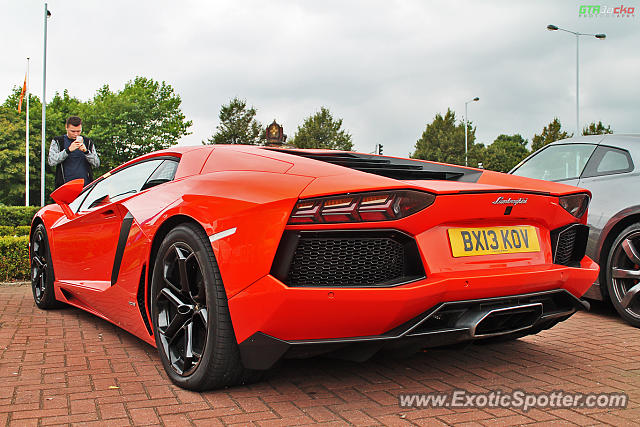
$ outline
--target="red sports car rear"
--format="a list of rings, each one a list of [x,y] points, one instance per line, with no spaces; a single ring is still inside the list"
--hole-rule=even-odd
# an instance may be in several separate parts
[[[83,189],[67,184],[52,195],[59,204],[45,207],[34,220],[32,234],[33,289],[36,303],[44,309],[63,302],[88,310],[126,329],[158,347],[167,374],[180,386],[198,390],[252,381],[281,358],[311,356],[323,353],[363,361],[381,349],[402,352],[465,341],[515,338],[549,328],[588,305],[579,299],[597,276],[598,266],[584,255],[589,231],[585,224],[589,193],[574,187],[464,167],[347,152],[234,146],[165,149],[127,163]],[[81,244],[91,261],[71,262],[65,255]]]

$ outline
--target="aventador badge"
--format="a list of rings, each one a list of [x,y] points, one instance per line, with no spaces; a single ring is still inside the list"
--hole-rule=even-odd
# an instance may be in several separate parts
[[[526,204],[528,200],[527,198],[523,198],[513,199],[510,198],[506,199],[502,197],[499,197],[494,201],[491,203],[496,205],[501,204],[511,204],[515,205],[520,204]]]

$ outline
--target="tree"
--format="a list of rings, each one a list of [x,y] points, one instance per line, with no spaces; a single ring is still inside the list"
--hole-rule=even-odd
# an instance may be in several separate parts
[[[247,108],[246,100],[235,97],[226,105],[222,105],[219,115],[220,123],[216,128],[216,132],[207,141],[212,144],[236,144],[265,145],[266,137],[264,128],[260,122],[255,119],[256,111],[255,107]]]
[[[18,114],[17,109],[21,88],[15,87],[0,108],[3,109],[1,123],[3,130],[0,134],[0,170],[6,173],[0,173],[0,179],[3,183],[4,191],[0,191],[0,202],[9,205],[24,205],[25,175],[24,171],[25,157],[25,143],[26,101],[24,101],[22,113]],[[38,97],[31,93],[29,97],[29,121],[30,135],[29,139],[30,199],[30,205],[40,205],[41,149],[41,141],[42,105]],[[57,131],[54,124],[56,115],[55,105],[47,104],[47,120],[45,157],[48,153],[49,143]],[[54,188],[54,170],[47,165],[45,160],[45,204],[53,201],[48,197]]]
[[[172,145],[185,134],[192,121],[186,121],[180,109],[180,98],[169,85],[139,76],[126,84],[122,91],[112,92],[107,85],[99,89],[92,101],[84,102],[70,96],[67,90],[56,94],[47,105],[47,119],[45,157],[54,136],[65,134],[65,120],[72,115],[83,117],[83,134],[95,139],[102,166],[93,176],[142,154]],[[0,190],[0,203],[11,204],[23,204],[24,198],[25,111],[18,115],[17,108],[21,87],[14,87],[0,109],[0,176],[4,186]],[[42,104],[39,99],[31,93],[30,99],[30,201],[34,204],[40,204],[41,115]],[[47,196],[54,190],[54,169],[46,165],[45,192]]]
[[[61,96],[58,92],[47,105],[47,136],[48,134],[47,143],[50,143],[54,137],[65,134],[66,130],[65,126],[67,118],[71,116],[78,116],[83,117],[87,106],[77,98],[69,96],[67,88]],[[83,133],[87,133],[87,129],[83,129]]]
[[[323,106],[320,111],[311,116],[307,117],[301,126],[298,126],[296,133],[292,139],[291,144],[298,148],[315,148],[350,151],[353,149],[352,136],[345,130],[341,130],[343,119],[334,119],[329,110]]]
[[[573,136],[573,134],[568,134],[567,132],[561,131],[561,124],[558,118],[556,116],[553,121],[543,128],[543,130],[540,135],[535,134],[532,139],[532,151],[535,151],[552,142],[563,139],[568,138]]]
[[[583,128],[582,135],[593,135],[610,134],[614,134],[610,127],[610,125],[605,128],[601,121],[596,124],[594,121],[587,126]]]
[[[86,104],[76,98],[69,95],[66,88],[61,96],[57,91],[54,96],[47,104],[46,118],[47,122],[46,132],[47,150],[50,142],[54,137],[66,133],[65,124],[68,117],[73,115],[82,116],[86,108]],[[30,124],[36,125],[37,129],[37,133],[30,132],[30,139],[36,137],[41,138],[41,133],[42,105],[40,99],[31,92],[29,99],[30,103]],[[21,88],[15,86],[12,92],[2,105],[10,109],[14,108],[17,109]],[[24,119],[26,101],[23,101],[23,112],[21,116]]]
[[[83,132],[96,141],[96,147],[101,160],[101,167],[94,176],[138,156],[173,145],[183,136],[189,133],[187,129],[192,125],[192,121],[186,119],[180,108],[181,98],[174,91],[172,87],[164,82],[160,83],[146,77],[138,77],[126,83],[123,90],[114,92],[106,85],[99,89],[93,99],[87,104],[83,119]]]
[[[25,111],[18,115],[17,108],[1,106],[0,111],[0,183],[0,203],[8,205],[24,205],[25,201]],[[30,154],[29,158],[30,180],[30,204],[39,204],[40,166],[40,135],[36,136],[39,130],[30,120]]]
[[[523,138],[520,134],[508,135],[500,134],[493,143],[486,148],[484,167],[491,170],[502,172],[508,172],[517,164],[529,154],[527,147],[528,141]]]
[[[417,140],[412,158],[462,165],[465,165],[465,137],[464,122],[456,123],[455,113],[449,108],[445,115],[437,114],[432,122],[427,125],[420,139]],[[473,128],[471,122],[467,122],[467,150],[468,164],[474,166],[483,161],[484,153],[484,145],[475,143],[475,128]]]

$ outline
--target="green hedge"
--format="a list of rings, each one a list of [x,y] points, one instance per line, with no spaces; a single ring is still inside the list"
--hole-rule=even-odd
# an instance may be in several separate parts
[[[19,226],[13,227],[15,226],[10,226],[0,225],[0,237],[5,236],[28,236],[30,233],[30,226],[26,225]]]
[[[29,247],[28,249],[29,236],[21,236],[17,237],[11,236],[0,237],[0,281],[25,280],[30,280]]]
[[[0,206],[0,281],[30,280],[30,271],[29,252],[28,245],[31,220],[41,207],[25,206]]]
[[[15,226],[29,226],[34,216],[41,207],[27,206],[29,207],[21,206],[0,206],[0,225],[17,227]]]

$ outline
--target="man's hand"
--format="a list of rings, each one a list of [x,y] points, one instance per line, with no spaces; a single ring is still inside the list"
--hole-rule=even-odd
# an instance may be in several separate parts
[[[81,151],[86,151],[86,148],[83,150],[82,149],[84,146],[83,142],[75,141],[71,143],[69,147],[69,151],[72,152],[76,150],[76,149],[80,149]]]
[[[85,153],[87,152],[87,149],[85,145],[84,146],[83,138],[82,136],[78,136],[74,142],[72,142],[69,148],[70,153],[71,152],[77,149]]]

